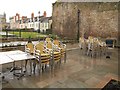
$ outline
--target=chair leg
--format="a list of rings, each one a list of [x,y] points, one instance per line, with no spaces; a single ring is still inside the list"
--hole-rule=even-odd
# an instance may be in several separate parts
[[[58,64],[59,64],[59,69],[61,65],[61,57],[60,60]]]
[[[28,71],[27,70],[27,66],[28,60],[25,60],[25,71],[24,72]]]
[[[53,59],[53,64],[52,68],[54,71],[55,67],[55,61]]]
[[[39,74],[41,71],[41,60],[39,58]]]
[[[50,59],[49,64],[50,72],[52,70],[52,66],[51,61]]]
[[[47,69],[47,64],[45,64],[45,69]]]
[[[89,48],[87,51],[87,55],[89,55]]]
[[[65,50],[64,57],[64,63],[66,63],[66,52]]]
[[[91,57],[94,57],[95,53],[95,51],[93,49],[91,52]]]
[[[42,67],[42,72],[46,71],[45,70],[45,64],[43,64]]]
[[[33,71],[35,75],[35,71],[36,65],[35,61],[34,59],[33,66]]]
[[[32,73],[32,60],[29,60],[30,64],[30,76]]]
[[[52,55],[52,64],[51,62],[52,66],[52,71],[54,68],[54,63],[55,65],[54,59],[54,55]]]
[[[53,69],[53,58],[51,58],[50,63],[50,68],[52,72]]]
[[[2,84],[4,84],[9,83],[7,82],[9,81],[5,80],[5,76],[2,76],[2,82],[1,80]]]

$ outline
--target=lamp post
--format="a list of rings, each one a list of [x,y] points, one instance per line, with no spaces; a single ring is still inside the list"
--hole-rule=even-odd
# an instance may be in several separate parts
[[[21,39],[21,29],[19,29],[19,36]]]
[[[79,8],[77,13],[78,15],[78,22],[77,20],[78,27],[77,36],[77,40],[79,44],[79,42],[80,33],[78,32],[80,32],[79,29],[80,25],[79,27],[79,22],[80,24],[79,19],[80,11]]]
[[[39,17],[38,21],[39,19],[39,26],[38,33],[40,33],[40,10],[38,13]],[[40,40],[40,35],[39,37],[39,42]]]
[[[40,11],[38,12],[39,16],[39,34],[40,32]]]
[[[5,25],[6,35],[7,39],[8,37],[8,30]]]

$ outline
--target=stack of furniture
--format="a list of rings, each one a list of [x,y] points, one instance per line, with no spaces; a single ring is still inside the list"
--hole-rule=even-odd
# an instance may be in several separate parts
[[[31,43],[33,42],[28,42],[25,47],[25,51],[35,56],[36,58],[36,60],[33,67],[34,67],[34,72],[35,74],[35,69],[37,64],[39,70],[38,71],[40,72],[44,70],[45,70],[48,66],[50,70],[51,70],[55,69],[55,65],[58,64],[60,64],[57,66],[61,66],[60,65],[62,61],[62,58],[64,58],[64,64],[66,61],[66,45],[62,43],[62,42],[57,39],[54,40],[50,38],[46,38],[45,41],[41,41],[36,44]]]
[[[80,48],[84,54],[92,57],[97,56],[105,55],[107,48],[106,43],[105,42],[100,40],[97,38],[91,36],[89,37],[87,38],[89,39],[80,38],[79,40],[79,44]]]

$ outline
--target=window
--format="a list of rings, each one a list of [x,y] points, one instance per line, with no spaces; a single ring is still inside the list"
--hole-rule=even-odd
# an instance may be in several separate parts
[[[35,23],[37,21],[37,17],[35,17]]]
[[[36,22],[36,27],[38,27],[38,24]]]
[[[34,24],[32,24],[32,27],[34,27]]]
[[[44,23],[42,23],[42,27],[44,27]]]
[[[47,28],[47,23],[45,23],[45,28]]]

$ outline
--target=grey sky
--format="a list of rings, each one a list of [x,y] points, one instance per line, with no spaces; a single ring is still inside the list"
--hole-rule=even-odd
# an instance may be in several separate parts
[[[34,12],[35,16],[39,15],[38,14],[38,11],[42,12],[39,14],[42,15],[43,15],[43,12],[46,11],[47,12],[47,16],[51,16],[52,14],[52,3],[53,3],[57,0],[0,0],[0,14],[3,14],[5,12],[7,16],[7,21],[9,21],[9,17],[14,16],[17,12],[18,14],[19,12],[20,16],[26,16],[30,17],[32,12]]]

